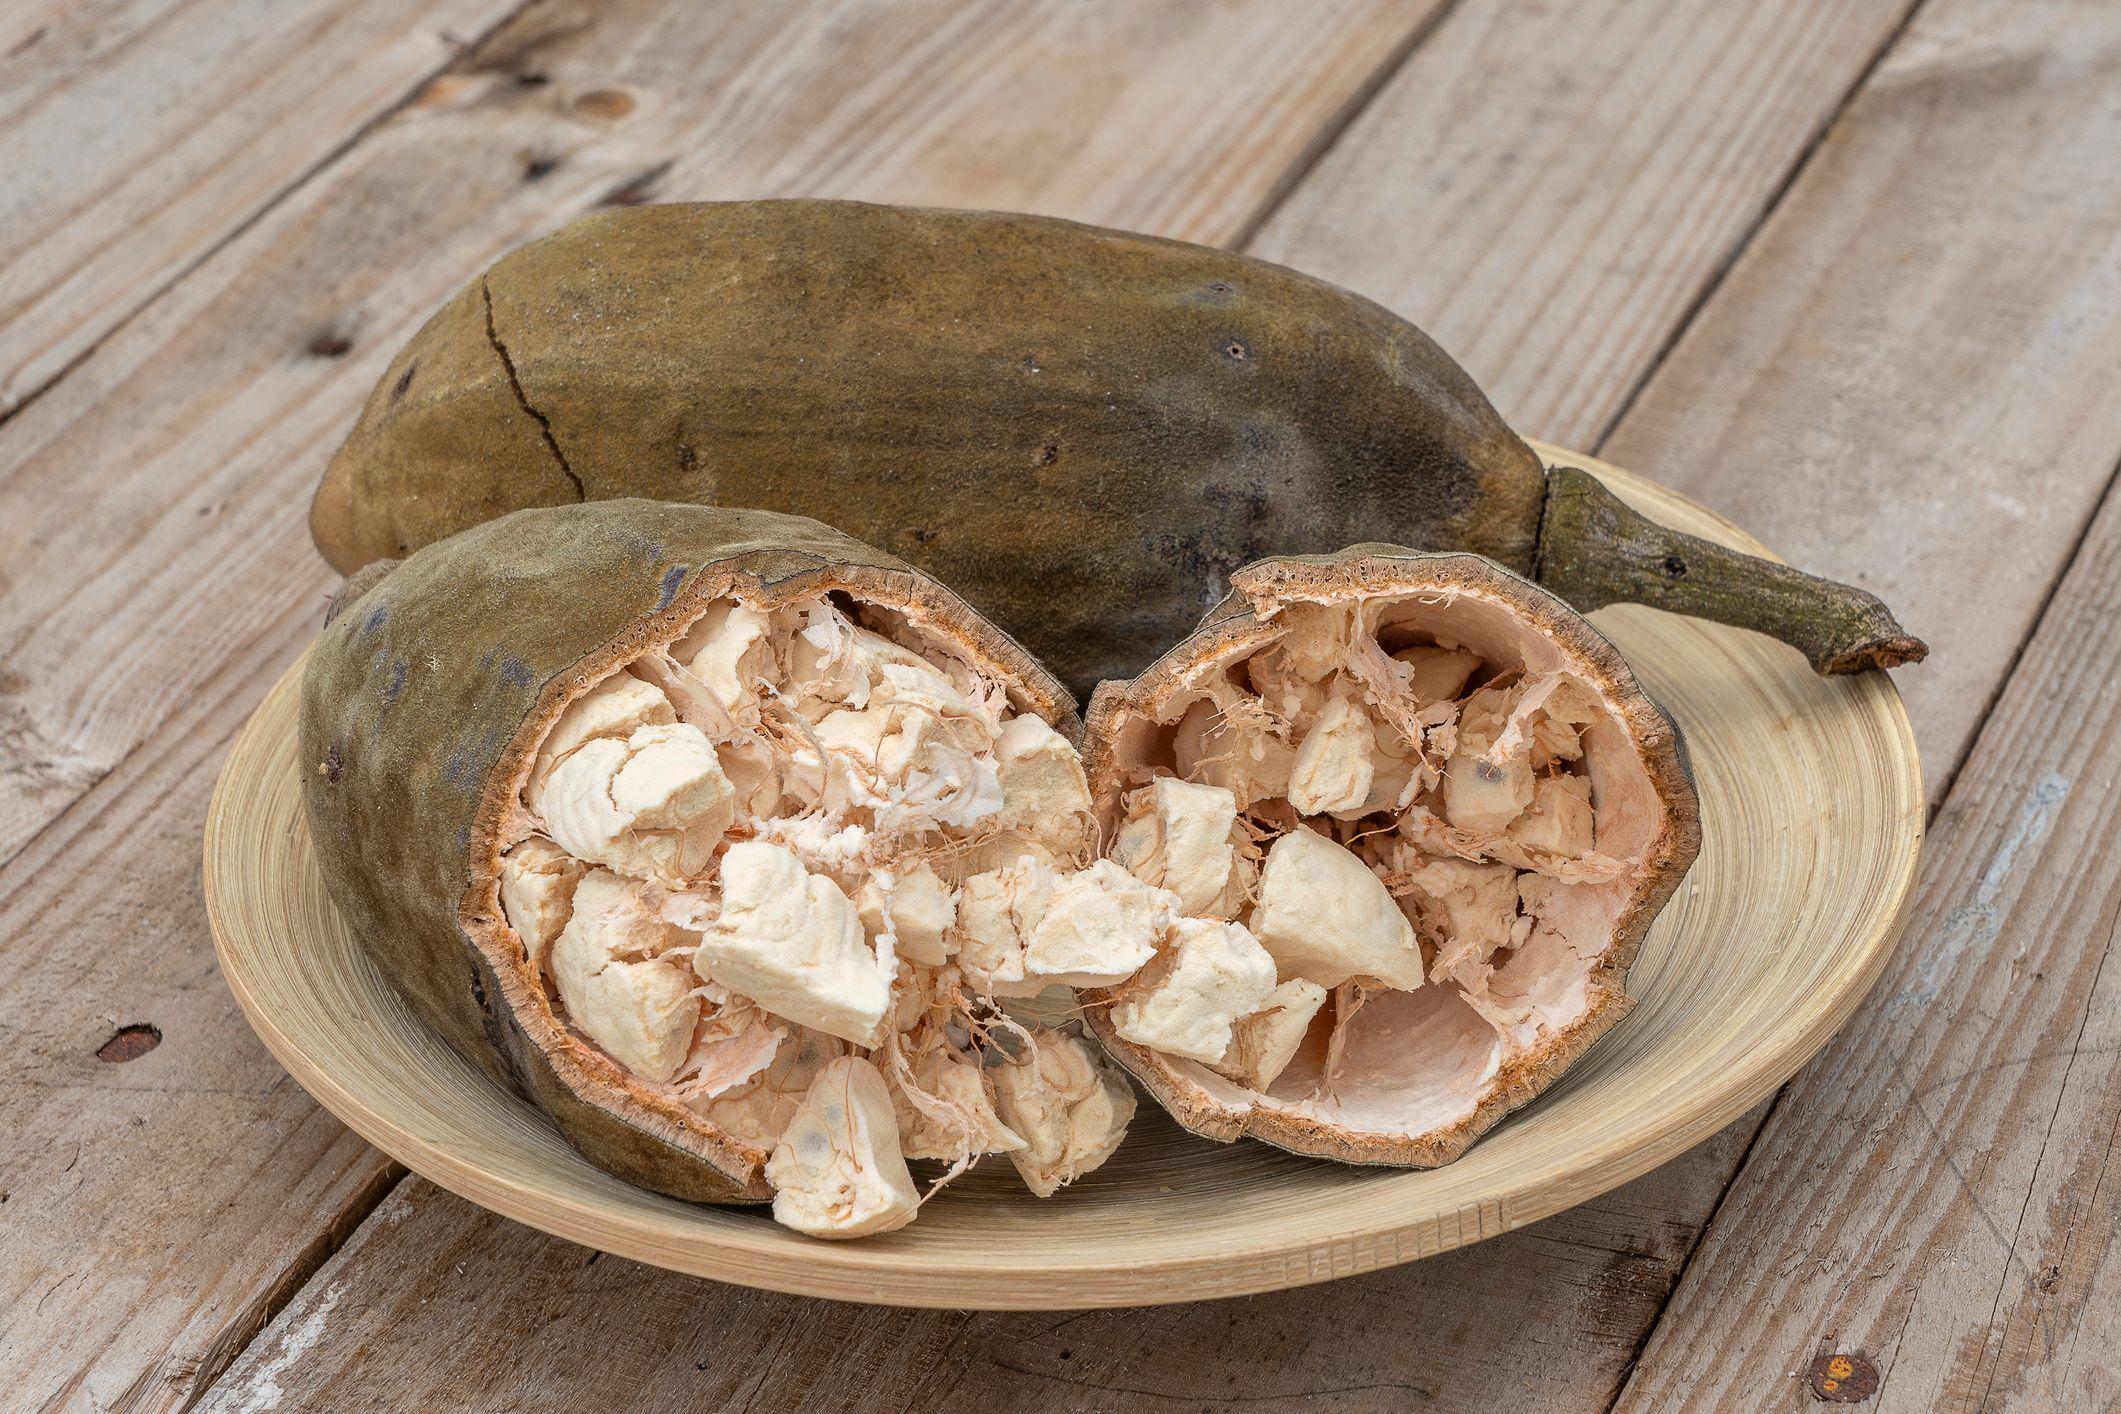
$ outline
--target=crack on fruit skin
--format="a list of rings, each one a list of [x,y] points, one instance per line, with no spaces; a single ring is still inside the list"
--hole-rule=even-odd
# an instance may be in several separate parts
[[[509,353],[497,333],[489,284],[483,277],[480,282],[486,336],[500,363],[518,406],[538,425],[543,440],[560,470],[572,487],[574,500],[579,503],[587,499],[585,486],[580,476],[573,470],[559,444],[548,418],[530,403]],[[400,388],[409,383],[415,363],[400,380]]]

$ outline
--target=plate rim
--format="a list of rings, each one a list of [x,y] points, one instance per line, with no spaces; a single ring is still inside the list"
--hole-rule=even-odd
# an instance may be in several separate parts
[[[1843,985],[1831,993],[1812,992],[1779,1047],[1753,1050],[1679,1119],[1632,1146],[1601,1153],[1564,1171],[1536,1173],[1447,1213],[1433,1211],[1334,1231],[1163,1257],[1150,1248],[1122,1270],[1103,1257],[1071,1260],[1042,1251],[1039,1270],[1064,1284],[1042,1292],[1005,1284],[981,1309],[1070,1309],[1163,1304],[1288,1289],[1423,1258],[1531,1224],[1616,1188],[1696,1146],[1774,1092],[1825,1046],[1874,987],[1904,931],[1927,824],[1926,800],[1913,731],[1898,691],[1887,677],[1888,719],[1902,769],[1897,784],[1913,802],[1904,848],[1892,854],[1891,899],[1861,942],[1844,949]],[[310,1056],[264,1005],[231,941],[219,873],[240,831],[231,777],[276,700],[296,690],[310,651],[306,646],[244,723],[218,769],[203,838],[202,883],[219,970],[247,1020],[278,1063],[321,1105],[370,1144],[413,1172],[470,1202],[558,1237],[662,1268],[788,1294],[898,1306],[966,1309],[966,1273],[923,1276],[920,1255],[857,1243],[810,1243],[811,1259],[792,1263],[777,1240],[749,1241],[743,1232],[714,1233],[705,1243],[714,1260],[689,1260],[693,1250],[658,1245],[639,1220],[563,1194],[541,1193],[507,1179],[392,1121]],[[1728,542],[1753,553],[1772,553],[1730,521],[1648,478],[1566,449],[1527,438],[1545,462],[1581,466],[1645,510],[1667,502],[1709,519]],[[1208,1289],[1194,1289],[1189,1279],[1211,1275]],[[642,1192],[656,1204],[678,1202]]]

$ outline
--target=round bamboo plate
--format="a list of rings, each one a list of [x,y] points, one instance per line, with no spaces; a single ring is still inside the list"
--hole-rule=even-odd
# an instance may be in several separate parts
[[[295,738],[300,662],[278,683],[234,745],[211,804],[205,843],[205,889],[223,973],[260,1036],[299,1082],[359,1134],[427,1178],[481,1205],[568,1239],[671,1269],[774,1290],[875,1303],[970,1308],[1077,1308],[1201,1299],[1278,1289],[1410,1261],[1528,1224],[1621,1184],[1700,1142],[1766,1096],[1819,1049],[1857,1005],[1883,966],[1910,886],[1924,821],[1924,794],[1908,719],[1886,674],[1821,681],[1790,650],[1756,635],[1628,606],[1596,616],[1686,732],[1702,796],[1705,842],[1700,858],[1653,930],[1630,980],[1639,1005],[1558,1084],[1448,1167],[1424,1172],[1353,1168],[1292,1156],[1251,1141],[1224,1147],[1189,1137],[1148,1104],[1115,1159],[1050,1201],[1026,1195],[1006,1163],[993,1159],[932,1200],[912,1226],[882,1238],[827,1244],[776,1227],[763,1209],[694,1207],[635,1188],[592,1168],[528,1105],[453,1054],[412,1017],[343,928],[321,889],[300,804]],[[1541,447],[1601,475],[1632,503],[1680,528],[1758,552],[1757,541],[1678,495],[1618,469]]]

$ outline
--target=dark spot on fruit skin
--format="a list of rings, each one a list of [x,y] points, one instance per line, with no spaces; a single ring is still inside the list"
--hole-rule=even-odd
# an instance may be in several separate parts
[[[1221,352],[1224,358],[1233,363],[1239,363],[1246,362],[1250,357],[1249,348],[1241,341],[1232,339],[1225,342],[1221,348]]]
[[[687,565],[674,565],[664,573],[660,582],[658,597],[654,607],[658,611],[668,608],[673,601],[689,569]]]
[[[1684,577],[1688,571],[1686,563],[1678,554],[1670,554],[1663,559],[1661,567],[1666,576],[1675,580]]]
[[[541,180],[552,173],[559,165],[559,158],[539,155],[531,158],[525,163],[522,174],[524,181],[533,183]]]
[[[400,660],[392,664],[391,678],[383,690],[383,699],[386,705],[394,703],[404,688],[409,674],[409,665],[407,661]]]
[[[483,1012],[486,1007],[486,996],[482,980],[475,967],[471,974],[471,988],[473,999]]]
[[[933,541],[938,534],[935,530],[928,528],[916,528],[910,532],[916,543],[925,545]]]
[[[323,358],[341,358],[353,348],[352,337],[335,330],[328,329],[315,334],[306,345],[306,352],[313,356]]]
[[[324,759],[319,766],[319,772],[329,784],[336,784],[341,780],[343,773],[343,758],[339,747],[335,742],[328,750]]]
[[[108,1063],[121,1064],[135,1060],[157,1048],[162,1040],[162,1032],[152,1024],[136,1023],[121,1027],[96,1050],[98,1060]]]
[[[388,616],[388,606],[378,605],[364,621],[362,631],[364,635],[371,634],[382,627]]]
[[[698,455],[695,449],[688,445],[680,444],[677,450],[677,465],[681,473],[689,474],[696,469],[698,462]]]
[[[1051,466],[1058,458],[1060,449],[1056,443],[1049,441],[1042,446],[1035,459],[1036,464],[1044,466]]]
[[[417,360],[413,360],[406,368],[394,385],[390,397],[393,402],[402,399],[408,392],[419,365]],[[400,545],[400,553],[404,553],[404,547]]]
[[[1207,287],[1210,292],[1218,294],[1226,294],[1231,292],[1233,287],[1223,280],[1210,281]]]

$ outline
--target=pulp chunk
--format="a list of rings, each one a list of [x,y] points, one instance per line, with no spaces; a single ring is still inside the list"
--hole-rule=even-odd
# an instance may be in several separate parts
[[[1373,724],[1361,706],[1346,696],[1331,697],[1299,745],[1292,768],[1287,799],[1302,814],[1359,813],[1368,798],[1376,771],[1372,760],[1377,746]]]
[[[740,601],[725,601],[711,606],[689,633],[680,651],[690,651],[683,665],[733,717],[742,719],[756,716],[755,685],[766,676],[773,662],[768,635],[772,626],[767,615]]]
[[[1469,962],[1483,961],[1497,949],[1511,945],[1518,904],[1517,871],[1505,864],[1479,863],[1457,859],[1432,859],[1411,874],[1411,881],[1418,893],[1414,905],[1434,926],[1441,939],[1434,965],[1439,974],[1450,972]]]
[[[921,1055],[910,1064],[913,1085],[922,1093],[912,1097],[903,1078],[892,1088],[902,1150],[906,1158],[955,1161],[969,1155],[1009,1152],[1023,1147],[1024,1141],[1004,1124],[997,1113],[980,1064],[940,1046]]]
[[[1003,806],[993,822],[1066,859],[1076,856],[1088,841],[1091,827],[1091,804],[1083,765],[1066,738],[1037,716],[1025,713],[1006,722],[994,744]]]
[[[1287,794],[1296,749],[1262,725],[1233,720],[1213,702],[1203,700],[1193,704],[1181,719],[1174,735],[1174,764],[1178,775],[1186,780],[1225,788],[1233,794],[1241,810],[1258,801]]]
[[[712,1122],[754,1148],[771,1151],[820,1069],[846,1052],[846,1043],[822,1033],[798,1028],[791,1042],[780,1045],[766,1069],[751,1081],[717,1095],[688,1095],[688,1104]]]
[[[1406,687],[1418,705],[1457,699],[1480,664],[1479,656],[1467,650],[1431,645],[1403,649],[1390,655],[1406,668]]]
[[[685,1057],[701,1010],[684,967],[659,955],[684,941],[687,935],[653,915],[641,901],[639,884],[602,869],[587,872],[575,889],[571,916],[551,947],[551,969],[559,996],[574,1024],[615,1059],[645,1079],[658,1082],[671,1080]]]
[[[895,940],[895,954],[917,963],[936,967],[946,962],[956,946],[949,933],[956,921],[957,904],[953,891],[924,860],[894,874],[882,874],[867,881],[857,894],[857,909],[865,930],[873,939],[890,930]]]
[[[1059,879],[1052,869],[1039,859],[1029,859],[966,878],[959,900],[957,923],[959,938],[958,963],[968,980],[978,989],[998,998],[1035,996],[1044,984],[1028,981],[1024,959],[1027,937]]]
[[[1314,831],[1300,827],[1278,838],[1269,850],[1260,883],[1260,898],[1251,920],[1252,931],[1273,957],[1281,977],[1301,976],[1328,988],[1355,977],[1372,977],[1389,987],[1410,990],[1422,984],[1422,962],[1415,933],[1381,880],[1352,852]]]
[[[881,1075],[868,1060],[849,1056],[830,1061],[818,1073],[779,1140],[764,1170],[775,1191],[772,1214],[777,1222],[815,1237],[850,1238],[891,1231],[913,1220],[920,1201],[901,1151],[891,1099]]]
[[[1003,1122],[1023,1140],[1023,1146],[1007,1155],[1031,1192],[1043,1198],[1097,1168],[1117,1150],[1135,1110],[1136,1099],[1122,1075],[1104,1064],[1084,1041],[1057,1031],[1043,1030],[1034,1033],[1035,1055],[1020,1062],[996,1067],[992,1074],[996,1108]]]
[[[713,850],[734,820],[734,791],[705,735],[687,723],[641,725],[623,739],[599,736],[565,757],[541,783],[533,782],[530,802],[554,841],[574,857],[624,873],[670,885],[681,884],[704,870]]]
[[[1145,885],[1108,860],[1064,877],[1034,860],[967,879],[960,902],[958,927],[962,938],[958,962],[974,985],[998,997],[1028,997],[1051,985],[1091,987],[1112,985],[1130,976],[1155,955],[1156,941],[1175,916],[1176,900],[1168,893]]]
[[[1490,686],[1469,697],[1460,718],[1455,749],[1446,767],[1443,790],[1444,812],[1450,823],[1470,832],[1500,833],[1533,802],[1534,778],[1529,753],[1522,741],[1506,742],[1502,738],[1509,719],[1510,692]]]
[[[557,765],[589,741],[605,737],[628,738],[639,726],[674,723],[677,719],[673,705],[659,688],[624,673],[603,680],[568,707],[538,750],[530,778],[533,789],[550,775]]]
[[[996,765],[967,746],[931,711],[914,703],[888,702],[860,710],[838,710],[817,723],[815,732],[831,763],[825,803],[834,809],[867,808],[878,812],[879,821],[966,827],[995,815],[1004,805]]]
[[[1231,792],[1220,787],[1190,784],[1172,777],[1159,777],[1146,788],[1147,811],[1128,822],[1117,834],[1112,858],[1144,883],[1176,894],[1179,911],[1190,916],[1227,915],[1235,902],[1233,885],[1237,860],[1232,838],[1237,826],[1237,804]]]
[[[1230,1046],[1234,1021],[1265,1006],[1276,987],[1275,962],[1246,929],[1237,923],[1188,918],[1175,923],[1159,974],[1151,986],[1114,1006],[1111,1015],[1115,1031],[1122,1038],[1162,1053],[1213,1064],[1221,1060]]]
[[[1579,858],[1591,851],[1594,843],[1594,823],[1589,779],[1578,776],[1561,776],[1541,779],[1535,785],[1533,799],[1527,810],[1508,827],[1507,834],[1528,848],[1567,858]]]
[[[795,855],[778,845],[749,840],[730,847],[721,869],[723,892],[721,914],[702,934],[693,961],[698,974],[754,1001],[776,1015],[868,1048],[880,1042],[879,1028],[890,1005],[891,971],[867,945],[855,906],[831,879],[807,873]]]
[[[522,939],[533,973],[543,968],[545,953],[564,927],[571,913],[574,892],[587,867],[548,840],[534,837],[518,844],[502,858],[498,893],[505,917]]]
[[[1173,920],[1177,901],[1166,891],[1148,887],[1109,860],[1101,860],[1086,869],[1061,880],[1046,899],[1027,940],[1024,956],[1025,977],[1043,984],[1082,987],[1110,986],[1128,978],[1155,956],[1157,939]]]
[[[1280,983],[1269,996],[1264,1007],[1238,1019],[1233,1025],[1229,1047],[1220,1059],[1210,1064],[1215,1071],[1255,1091],[1265,1091],[1290,1063],[1328,994],[1327,989],[1301,977]]]

